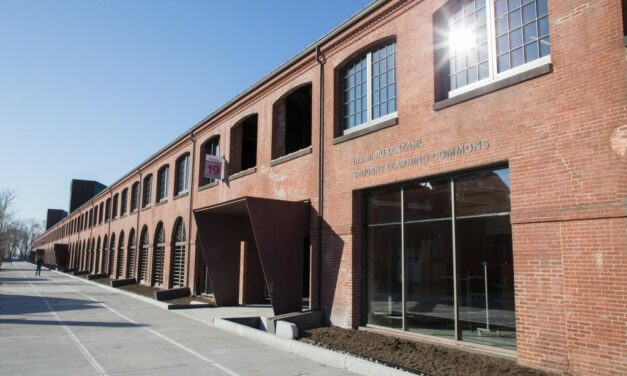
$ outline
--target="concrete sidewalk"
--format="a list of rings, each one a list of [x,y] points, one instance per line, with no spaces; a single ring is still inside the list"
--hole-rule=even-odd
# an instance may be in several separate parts
[[[52,271],[43,271],[41,277],[35,277],[34,266],[27,263],[4,263],[0,272],[0,375],[168,375],[175,374],[216,375],[348,375],[352,373],[317,362],[208,325],[210,318],[203,314],[194,312],[193,316],[165,310],[125,295]],[[228,310],[213,314],[232,315]]]

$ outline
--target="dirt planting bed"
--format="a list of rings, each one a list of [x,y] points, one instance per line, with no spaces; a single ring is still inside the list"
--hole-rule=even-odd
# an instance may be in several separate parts
[[[553,374],[517,365],[514,361],[500,358],[477,354],[451,348],[403,339],[365,331],[327,326],[302,331],[300,340],[334,350],[348,353],[369,359],[373,359],[385,364],[398,366],[412,372],[436,376],[479,376],[494,375],[517,376],[548,376]]]

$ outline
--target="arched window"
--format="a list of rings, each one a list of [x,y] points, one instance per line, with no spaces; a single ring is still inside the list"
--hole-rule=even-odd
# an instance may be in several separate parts
[[[135,272],[135,267],[136,245],[136,239],[135,230],[132,228],[129,233],[128,248],[127,252],[126,267],[126,278],[132,278]]]
[[[91,250],[90,255],[91,253],[90,268],[89,266],[90,272],[91,274],[95,273],[95,269],[96,251],[95,245],[96,247],[96,239],[94,238],[92,238],[91,246]]]
[[[105,203],[105,221],[109,221],[111,218],[111,198],[108,198]]]
[[[98,221],[99,224],[102,223],[103,219],[104,203],[105,202],[101,202],[99,206]]]
[[[140,242],[139,272],[139,282],[145,282],[149,279],[147,278],[148,266],[149,241],[148,228],[145,225],[142,230]]]
[[[150,174],[144,178],[143,185],[142,205],[143,209],[145,207],[149,207],[151,203],[152,185],[152,175]]]
[[[244,119],[231,128],[230,137],[229,175],[256,167],[257,145],[257,134],[258,116],[255,114]]]
[[[169,165],[165,165],[160,168],[157,174],[157,202],[163,202],[167,200],[168,194],[168,185]]]
[[[103,251],[102,256],[100,262],[100,273],[105,273],[106,267],[106,263],[108,259],[108,253],[109,255],[108,246],[108,240],[107,235],[105,235],[103,241],[102,246],[103,244]]]
[[[101,240],[100,235],[97,240],[96,247],[96,257],[94,263],[95,261],[95,273],[97,274],[101,273],[101,247]]]
[[[131,213],[137,210],[138,209],[139,199],[139,182],[135,182],[132,186],[131,189],[130,210]]]
[[[173,233],[174,235],[172,239],[172,263],[171,261],[172,269],[172,283],[174,287],[183,287],[185,284],[185,254],[186,244],[185,227],[182,218],[179,218],[176,222]]]
[[[175,173],[176,177],[175,182],[175,195],[179,195],[187,192],[189,185],[189,163],[190,157],[189,153],[187,153],[177,159],[176,164],[176,169]]]
[[[156,229],[155,233],[154,250],[153,265],[152,284],[156,286],[162,286],[164,278],[164,263],[165,241],[165,233],[163,224],[160,221]]]
[[[108,267],[107,272],[108,276],[113,276],[114,271],[115,251],[115,245],[116,247],[115,238],[115,233],[111,234],[109,249],[108,260]]]
[[[116,270],[115,273],[116,279],[119,279],[122,275],[123,266],[124,248],[124,243],[125,239],[123,230],[122,232],[121,230],[118,243],[117,256]]]
[[[128,188],[124,188],[121,194],[121,198],[120,211],[121,216],[123,216],[126,214],[127,208]]]
[[[114,194],[112,202],[112,219],[116,219],[118,215],[118,210],[119,194],[117,193],[115,194]]]
[[[200,171],[199,186],[207,185],[212,183],[216,180],[204,177],[205,166],[206,162],[206,156],[209,155],[216,156],[220,156],[220,135],[211,138],[207,141],[201,146],[201,157],[199,161],[200,167]]]
[[[312,84],[306,84],[290,92],[277,101],[273,106],[273,123],[272,158],[273,160],[311,146],[312,112]]]

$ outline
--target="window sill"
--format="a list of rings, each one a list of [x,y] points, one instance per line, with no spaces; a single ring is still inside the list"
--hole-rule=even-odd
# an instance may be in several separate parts
[[[390,119],[380,122],[357,131],[339,136],[333,139],[333,143],[334,145],[368,134],[393,126],[398,124],[398,116]]]
[[[215,181],[211,183],[209,183],[199,187],[198,190],[199,191],[201,191],[217,186],[219,182]]]
[[[229,176],[229,181],[232,181],[243,177],[254,173],[257,171],[256,167],[252,167],[252,168],[247,169],[233,174]]]
[[[138,212],[138,209],[136,209],[132,210],[129,214],[130,215],[134,214]]]
[[[307,147],[299,150],[272,160],[271,160],[270,164],[272,167],[289,161],[311,153],[312,152],[312,148],[313,147],[309,146]]]
[[[120,216],[120,219],[124,218],[128,215],[124,214]]]
[[[475,98],[518,84],[531,79],[553,72],[553,67],[551,63],[548,63],[537,67],[514,75],[491,83],[473,90],[455,96],[451,98],[445,99],[434,103],[433,110],[438,111]]]
[[[189,195],[189,191],[185,191],[185,192],[179,194],[174,197],[174,201],[175,200],[185,197]]]
[[[156,206],[159,206],[167,203],[169,201],[166,199],[164,200],[162,200],[157,203]]]
[[[145,211],[149,209],[151,209],[151,205],[148,205],[144,207],[141,209],[141,211]]]

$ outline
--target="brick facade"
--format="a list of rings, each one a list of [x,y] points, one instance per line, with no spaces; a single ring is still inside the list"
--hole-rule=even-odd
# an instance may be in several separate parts
[[[447,1],[440,0],[378,2],[313,50],[307,51],[208,118],[46,232],[37,242],[36,248],[52,250],[54,243],[68,244],[72,250],[83,241],[125,232],[127,239],[132,228],[139,239],[142,227],[147,226],[152,250],[157,223],[163,222],[166,234],[164,287],[170,287],[170,241],[177,218],[182,218],[188,231],[186,282],[194,290],[197,260],[196,227],[191,211],[246,196],[311,202],[311,302],[319,302],[331,323],[348,328],[362,325],[363,254],[362,193],[364,189],[500,164],[509,165],[516,308],[517,356],[519,364],[580,375],[606,375],[627,374],[627,93],[627,63],[621,7],[619,1],[548,0],[552,67],[546,74],[443,108],[434,109],[434,76],[433,16]],[[338,70],[355,55],[388,38],[396,38],[398,117],[393,125],[350,139],[339,138]],[[251,114],[258,114],[257,163],[255,172],[234,180],[199,188],[199,157],[202,143],[219,134],[222,156],[230,156],[230,129]],[[279,164],[271,163],[273,152],[272,138],[285,130],[272,128],[275,104],[294,88],[310,83],[312,87],[312,117],[311,152]],[[123,189],[131,185],[151,173],[155,195],[159,167],[170,164],[168,201],[135,212],[70,234],[62,233],[68,223]],[[173,198],[175,160],[185,153],[191,153],[190,193]],[[319,187],[324,194],[322,226],[322,265],[317,264],[319,254],[318,233]],[[415,147],[392,151],[384,149],[417,140]],[[321,123],[324,127],[323,145],[319,144]],[[317,184],[322,167],[323,187]],[[324,155],[323,166],[318,165],[321,151]],[[320,270],[321,297],[317,289]],[[377,158],[362,158],[376,152]],[[462,152],[448,152],[461,146]]]

